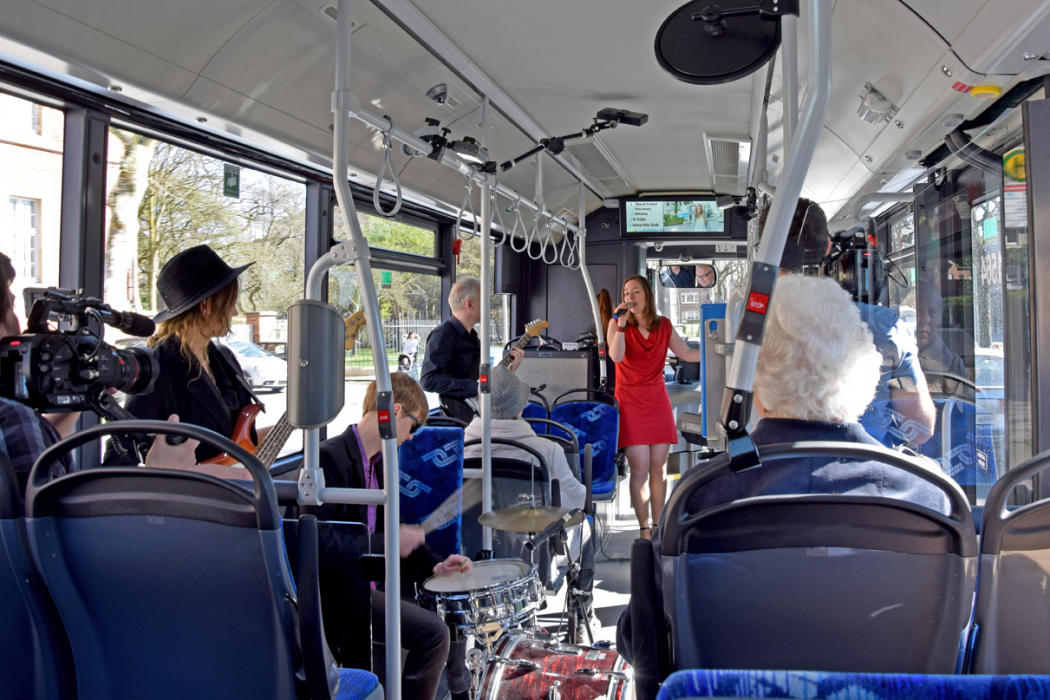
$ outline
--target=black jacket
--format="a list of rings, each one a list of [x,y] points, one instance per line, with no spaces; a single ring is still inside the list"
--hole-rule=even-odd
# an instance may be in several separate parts
[[[342,434],[325,440],[320,447],[320,466],[323,472],[326,487],[347,488],[366,488],[364,461],[351,425]],[[420,583],[433,574],[433,568],[444,559],[428,546],[424,544],[401,562],[402,590],[406,593],[414,591],[414,584]],[[315,515],[319,520],[367,523],[367,506],[352,504],[326,504],[319,506],[302,506],[302,513]],[[376,533],[371,542],[371,552],[383,553],[384,512],[381,505],[376,511]],[[320,546],[322,553],[326,548],[341,549],[343,544],[336,542],[325,542],[325,536],[322,532]],[[377,477],[380,488],[384,483],[381,461],[377,466]]]
[[[469,423],[475,413],[461,400],[476,397],[478,390],[479,367],[481,354],[480,341],[474,329],[465,329],[458,319],[453,316],[438,326],[429,334],[419,383],[425,391],[439,394],[443,405],[447,406],[456,418]]]
[[[125,409],[139,419],[165,421],[172,414],[178,414],[180,422],[201,426],[227,437],[231,436],[239,410],[255,400],[238,362],[228,348],[211,343],[209,351],[213,374],[222,372],[230,384],[229,401],[225,400],[216,385],[195,359],[192,364],[181,354],[179,339],[171,337],[152,350],[159,364],[160,371],[152,391],[145,394],[129,395]],[[105,464],[119,464],[128,462],[113,449],[111,444],[106,447]],[[196,458],[200,461],[216,455],[218,451],[202,444],[196,449]],[[258,439],[253,424],[252,439]]]

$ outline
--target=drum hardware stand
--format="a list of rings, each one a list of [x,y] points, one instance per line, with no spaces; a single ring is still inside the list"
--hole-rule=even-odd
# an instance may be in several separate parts
[[[594,638],[583,600],[585,593],[577,587],[581,566],[579,560],[573,561],[571,557],[571,549],[568,544],[568,532],[563,529],[559,534],[565,549],[569,564],[566,580],[566,599],[567,631],[570,644],[576,642],[578,628],[581,619],[590,645],[594,646]],[[580,547],[582,556],[583,541],[581,537]]]

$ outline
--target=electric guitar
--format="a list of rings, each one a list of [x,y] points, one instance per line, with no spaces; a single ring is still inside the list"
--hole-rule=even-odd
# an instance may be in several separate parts
[[[540,336],[541,332],[547,328],[549,324],[546,320],[537,319],[526,325],[525,332],[514,345],[511,350],[518,349],[523,349],[530,342],[532,338]],[[476,398],[467,398],[462,400],[474,413],[480,415],[480,406]],[[513,359],[511,352],[508,352],[497,366],[508,369]]]
[[[267,435],[261,445],[256,446],[251,437],[251,429],[262,407],[253,402],[241,408],[230,439],[250,453],[254,454],[262,463],[264,467],[269,468],[279,455],[288,438],[295,429],[288,420],[286,411],[280,418]],[[344,319],[346,327],[345,347],[347,351],[353,349],[359,333],[366,325],[365,316],[359,311]],[[225,453],[222,453],[201,462],[205,464],[217,464],[227,466],[238,464],[238,460]]]

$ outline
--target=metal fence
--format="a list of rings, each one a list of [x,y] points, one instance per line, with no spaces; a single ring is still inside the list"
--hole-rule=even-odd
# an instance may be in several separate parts
[[[409,319],[383,323],[384,346],[386,350],[391,371],[396,369],[399,357],[403,351],[405,341],[409,332],[415,332],[420,340],[415,363],[418,368],[422,363],[429,334],[440,324],[440,320]],[[372,345],[367,329],[362,329],[354,350],[346,353],[346,368],[369,367],[374,365],[371,351]],[[493,322],[491,329],[493,346],[502,346],[505,342],[502,336],[502,324]]]

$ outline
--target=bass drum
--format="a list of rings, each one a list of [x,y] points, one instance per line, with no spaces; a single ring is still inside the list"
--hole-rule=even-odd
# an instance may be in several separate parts
[[[479,681],[478,700],[633,700],[633,670],[621,656],[613,650],[560,644],[522,634],[511,634],[503,637],[495,647],[495,655],[489,659]]]

